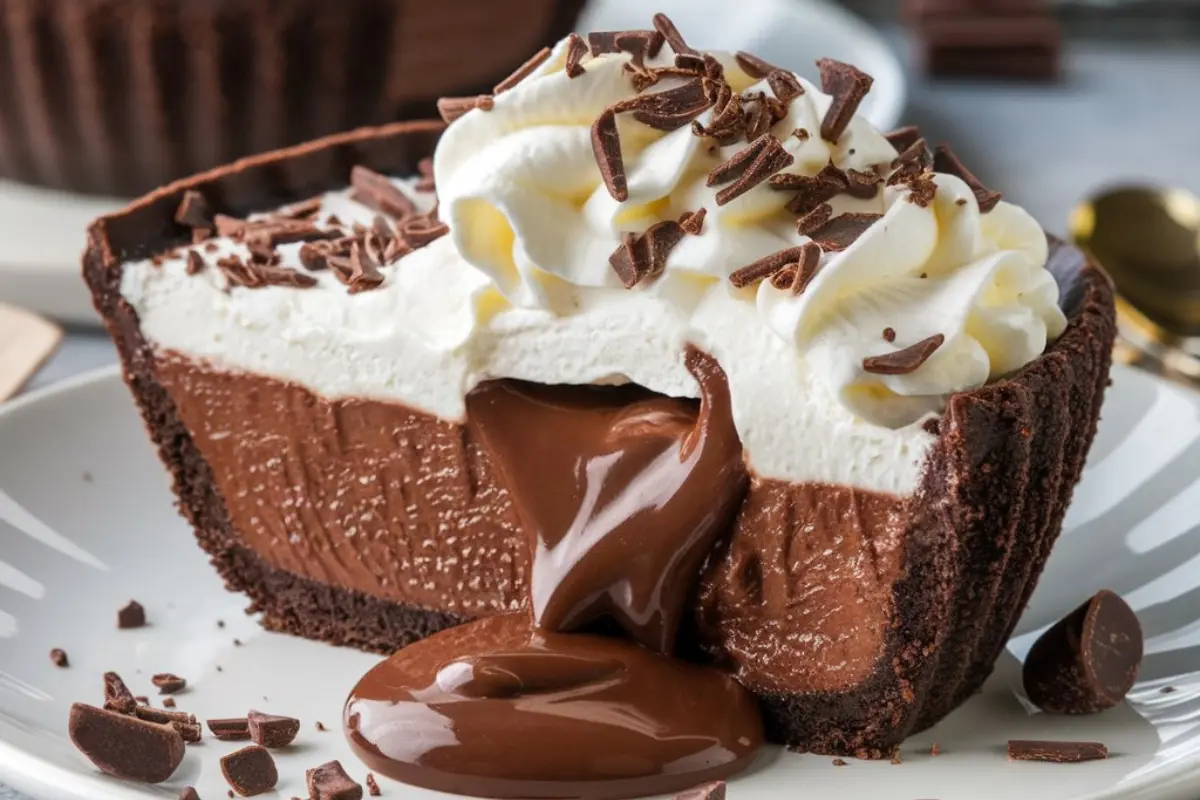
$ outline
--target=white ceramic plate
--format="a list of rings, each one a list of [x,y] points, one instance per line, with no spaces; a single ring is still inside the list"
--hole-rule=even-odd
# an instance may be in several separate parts
[[[159,788],[122,782],[100,775],[66,738],[67,709],[72,701],[100,701],[102,671],[118,670],[137,694],[154,695],[148,678],[156,672],[176,672],[190,681],[178,705],[202,718],[240,715],[251,707],[301,717],[304,727],[295,745],[277,754],[282,778],[277,797],[304,796],[304,769],[337,757],[360,781],[365,776],[338,730],[341,703],[348,690],[377,657],[262,631],[243,612],[244,598],[226,592],[172,506],[166,479],[123,384],[111,368],[0,408],[0,780],[37,798],[125,800],[176,796],[181,785],[195,785],[207,800],[225,795],[217,759],[239,745],[207,739],[189,748],[184,764],[170,783]],[[902,765],[856,762],[838,769],[829,758],[769,750],[760,767],[732,782],[730,800],[762,800],[803,795],[806,800],[939,798],[945,800],[1126,798],[1194,800],[1200,780],[1200,412],[1200,397],[1137,372],[1119,370],[1106,407],[1105,419],[1066,528],[1010,652],[985,691],[933,730],[904,744]],[[1137,608],[1148,638],[1142,680],[1126,705],[1097,716],[1064,719],[1028,712],[1013,690],[1016,663],[1036,632],[1103,586],[1120,592]],[[1101,740],[1111,748],[1110,760],[1078,765],[1009,763],[1003,751],[1008,738]],[[147,607],[152,626],[131,632],[115,630],[115,611],[133,596]],[[424,799],[436,795],[383,781],[386,796]],[[64,647],[72,663],[66,670],[52,667],[47,652]],[[940,742],[941,756],[929,756],[931,742]]]

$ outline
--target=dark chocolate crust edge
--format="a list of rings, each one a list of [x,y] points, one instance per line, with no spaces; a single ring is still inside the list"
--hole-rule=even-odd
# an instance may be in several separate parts
[[[871,677],[849,691],[814,694],[760,694],[771,739],[817,753],[886,757],[910,734],[935,723],[973,693],[988,676],[1032,590],[1056,538],[1095,431],[1108,374],[1115,327],[1113,293],[1108,279],[1075,249],[1054,242],[1049,267],[1058,279],[1070,326],[1041,358],[1007,379],[953,397],[940,421],[940,437],[931,452],[906,535],[903,578],[897,583],[886,651]],[[202,188],[214,210],[239,215],[344,185],[351,165],[359,162],[385,173],[412,173],[419,158],[431,153],[441,126],[436,123],[410,123],[357,131],[231,165],[164,188],[92,226],[83,270],[97,306],[121,355],[124,374],[173,480],[180,507],[230,588],[248,593],[266,628],[383,653],[464,619],[458,615],[397,604],[275,570],[239,542],[208,469],[156,375],[152,350],[140,334],[136,314],[120,295],[120,263],[187,242],[188,231],[173,222],[174,211],[185,189]]]

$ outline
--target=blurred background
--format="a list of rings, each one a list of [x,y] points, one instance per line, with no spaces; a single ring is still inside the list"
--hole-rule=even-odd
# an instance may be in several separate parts
[[[486,91],[537,48],[575,30],[645,27],[656,9],[669,13],[693,44],[710,49],[746,49],[813,79],[815,58],[827,56],[857,64],[877,81],[863,110],[883,130],[915,123],[932,143],[949,142],[983,180],[1032,212],[1049,231],[1088,246],[1115,277],[1122,295],[1123,358],[1190,380],[1200,377],[1200,256],[1200,0],[629,0],[339,0],[0,0],[0,338],[0,394],[42,385],[115,359],[97,324],[77,269],[87,221],[164,182],[235,158],[356,126],[431,114],[437,96]]]

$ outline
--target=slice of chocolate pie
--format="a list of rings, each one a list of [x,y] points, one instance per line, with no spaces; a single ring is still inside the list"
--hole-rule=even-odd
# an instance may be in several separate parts
[[[914,129],[883,135],[855,113],[872,80],[848,65],[823,60],[820,88],[752,56],[697,52],[661,15],[652,29],[574,36],[527,64],[493,96],[443,101],[449,124],[413,123],[351,133],[246,161],[171,185],[92,225],[84,270],[150,431],[173,478],[181,509],[231,588],[248,593],[267,628],[385,653],[468,619],[528,614],[545,631],[621,631],[648,648],[720,667],[758,697],[768,739],[821,753],[886,756],[910,733],[935,723],[981,685],[1004,646],[1050,552],[1096,427],[1114,332],[1112,289],[1102,273],[980,182],[945,148],[930,148]],[[738,467],[700,474],[674,468],[703,450],[699,424],[725,403]],[[722,388],[703,396],[702,373]],[[515,691],[504,679],[485,691]]]

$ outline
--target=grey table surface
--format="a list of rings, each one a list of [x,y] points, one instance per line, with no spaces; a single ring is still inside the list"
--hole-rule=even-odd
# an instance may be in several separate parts
[[[1068,40],[1063,81],[1043,86],[1013,83],[930,81],[913,72],[906,121],[920,125],[930,141],[948,141],[981,178],[1030,211],[1052,232],[1064,233],[1069,212],[1080,199],[1102,187],[1132,180],[1178,185],[1200,192],[1200,45],[1197,41]],[[60,350],[28,385],[27,391],[51,385],[76,374],[115,363],[116,356],[108,340],[98,331],[72,330]],[[908,64],[910,43],[901,30],[885,20],[888,37]],[[0,785],[0,800],[13,800],[18,796]]]

